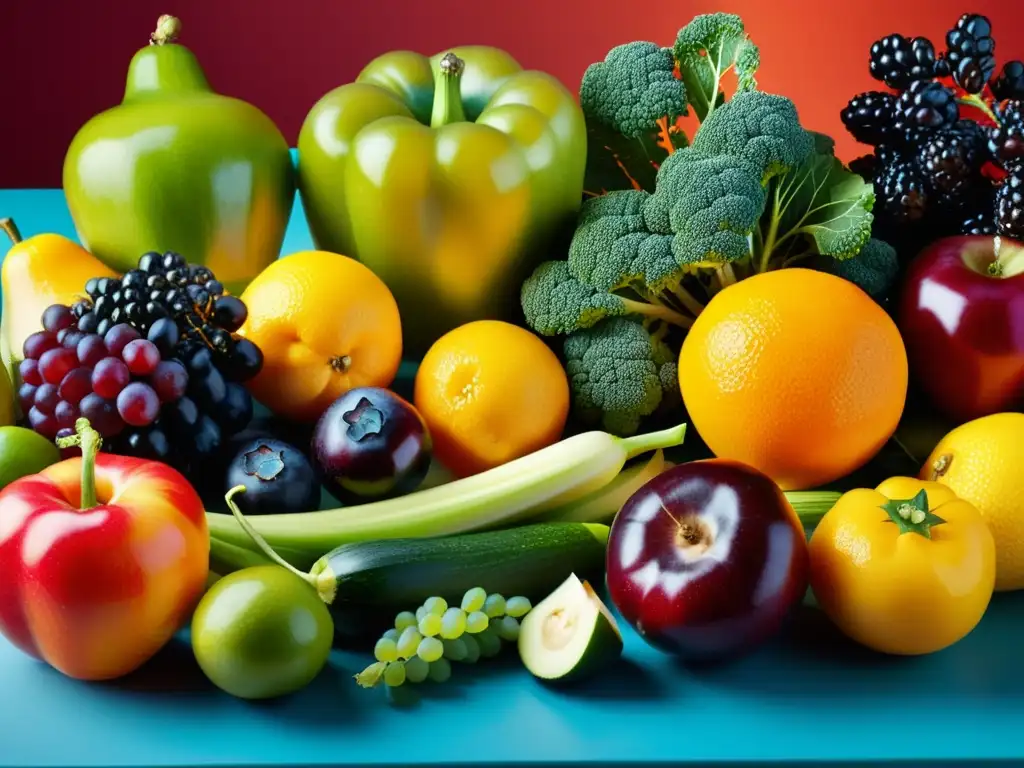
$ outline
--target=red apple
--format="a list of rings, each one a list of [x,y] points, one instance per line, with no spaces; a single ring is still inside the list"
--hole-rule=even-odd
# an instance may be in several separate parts
[[[906,345],[911,374],[918,387],[949,417],[961,422],[1015,408],[1021,403],[1024,384],[1024,244],[982,235],[942,238],[928,246],[911,262],[905,279],[898,321]]]
[[[634,493],[614,519],[607,548],[607,582],[610,598],[625,620],[652,646],[691,660],[713,660],[743,653],[776,633],[807,591],[809,566],[805,534],[798,517],[780,489],[768,476],[747,465],[730,460],[712,459],[682,464],[660,474]]]

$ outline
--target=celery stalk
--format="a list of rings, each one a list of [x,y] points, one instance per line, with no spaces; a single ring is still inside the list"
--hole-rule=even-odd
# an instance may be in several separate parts
[[[618,475],[627,461],[642,454],[682,444],[686,429],[686,425],[622,439],[600,431],[585,432],[488,471],[394,499],[324,511],[282,515],[265,515],[253,518],[250,524],[272,547],[319,556],[341,544],[360,540],[442,536],[517,522],[575,502],[606,486]],[[225,543],[247,548],[250,538],[231,515],[206,513],[211,536]]]
[[[603,523],[611,520],[631,496],[650,480],[674,465],[665,459],[663,451],[659,448],[647,462],[635,464],[624,469],[611,483],[583,498],[545,513],[534,519],[535,522],[560,522]]]

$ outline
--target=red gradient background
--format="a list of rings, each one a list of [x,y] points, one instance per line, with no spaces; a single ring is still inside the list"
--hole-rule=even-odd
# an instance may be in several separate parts
[[[352,79],[369,60],[385,51],[404,48],[430,53],[458,44],[489,44],[507,49],[524,67],[548,70],[575,92],[585,66],[602,58],[610,47],[633,40],[650,40],[671,46],[677,29],[698,13],[726,11],[740,14],[762,54],[761,88],[793,98],[806,127],[834,135],[840,155],[849,160],[862,151],[846,134],[837,115],[851,94],[876,87],[866,71],[870,42],[890,32],[928,36],[939,45],[946,31],[964,11],[984,13],[993,21],[998,62],[1024,57],[1024,0],[858,0],[842,3],[829,0],[508,0],[504,2],[405,0],[0,0],[0,188],[59,187],[64,151],[76,131],[90,116],[120,101],[127,61],[146,41],[160,13],[171,13],[183,19],[182,42],[198,55],[215,90],[255,103],[273,119],[293,145],[308,108],[329,89]]]

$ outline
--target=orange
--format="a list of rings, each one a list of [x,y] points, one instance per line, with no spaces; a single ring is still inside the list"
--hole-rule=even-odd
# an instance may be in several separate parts
[[[745,462],[771,476],[784,490],[798,490],[826,484],[852,472],[871,459],[894,433],[904,408],[908,382],[908,365],[904,344],[894,321],[857,286],[839,277],[808,269],[786,268],[753,276],[719,291],[700,314],[683,342],[679,363],[680,387],[690,420],[710,449],[718,456]]]
[[[517,326],[496,320],[482,320],[469,323],[450,331],[434,343],[421,362],[415,379],[414,402],[428,425],[438,460],[456,476],[465,477],[500,465],[557,442],[562,436],[569,409],[569,388],[566,375],[556,355],[534,333]]]
[[[253,396],[277,415],[305,422],[315,421],[340,395],[358,386],[388,387],[397,373],[402,357],[401,326],[397,304],[388,288],[369,268],[350,258],[325,251],[305,251],[286,256],[271,264],[250,283],[240,298],[248,308],[248,317],[240,333],[258,346],[265,356],[262,371],[247,384]]]

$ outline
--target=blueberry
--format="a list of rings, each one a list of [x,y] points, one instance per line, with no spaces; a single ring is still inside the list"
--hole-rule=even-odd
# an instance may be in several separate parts
[[[319,507],[321,488],[315,472],[306,456],[295,446],[274,438],[257,438],[243,445],[230,463],[225,480],[225,492],[238,485],[245,486],[245,492],[237,494],[234,499],[244,514],[258,514],[293,513],[314,510]]]

